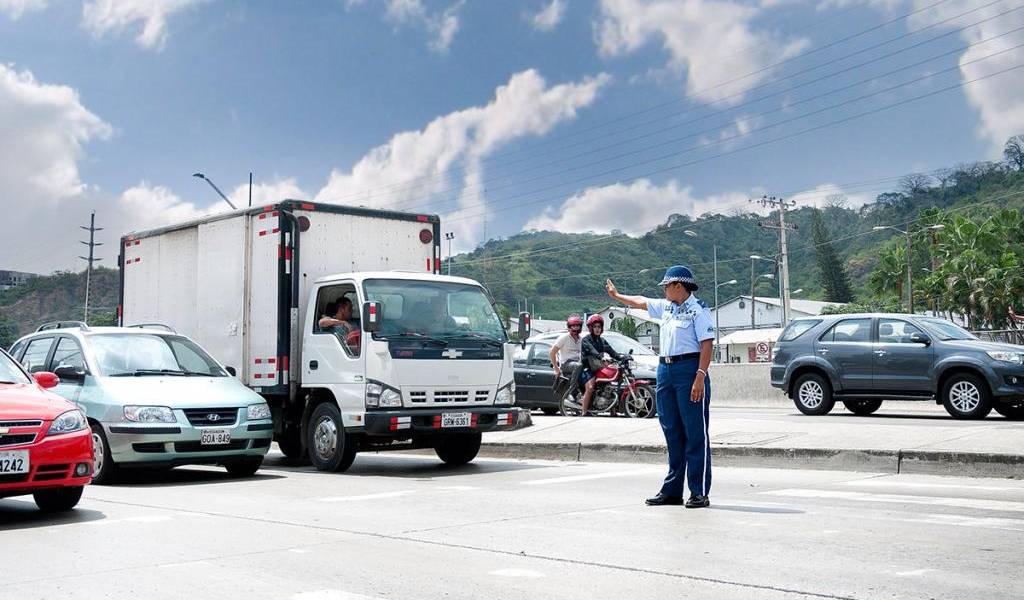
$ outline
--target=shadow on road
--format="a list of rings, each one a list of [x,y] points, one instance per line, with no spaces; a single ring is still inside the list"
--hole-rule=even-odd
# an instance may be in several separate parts
[[[364,477],[390,477],[425,480],[447,477],[530,470],[547,467],[510,460],[506,461],[492,459],[475,461],[465,465],[455,466],[447,465],[439,460],[432,451],[419,455],[412,451],[399,455],[384,453],[362,453],[357,456],[352,466],[346,471],[336,475]],[[283,457],[268,457],[264,465],[264,469],[287,471],[303,471],[313,473],[317,472],[314,468]],[[330,477],[330,472],[321,474]]]
[[[731,505],[713,504],[710,507],[711,509],[735,512],[758,513],[763,514],[804,514],[805,511],[797,509],[772,507]]]
[[[29,496],[28,499],[16,498],[0,499],[0,532],[53,526],[57,525],[88,522],[101,520],[107,518],[103,512],[78,508],[70,511],[58,513],[49,513],[39,510]]]
[[[274,479],[283,479],[283,475],[270,474],[262,470],[249,477],[234,477],[222,470],[187,468],[180,468],[151,470],[141,469],[137,470],[129,469],[124,470],[117,481],[107,485],[114,486],[145,486],[152,487],[202,485],[229,483],[257,483]]]

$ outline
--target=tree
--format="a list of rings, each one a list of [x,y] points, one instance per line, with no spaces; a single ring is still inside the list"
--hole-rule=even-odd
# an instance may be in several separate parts
[[[636,339],[637,335],[637,325],[635,320],[628,314],[613,320],[610,329],[631,338]]]
[[[0,347],[5,348],[9,348],[18,337],[18,329],[14,321],[4,316],[0,316]]]
[[[824,289],[826,300],[833,302],[850,302],[853,297],[848,275],[829,238],[828,232],[819,209],[813,209],[812,216],[811,232],[816,255],[819,272],[819,278]]]
[[[1024,135],[1017,135],[1008,139],[1004,148],[1003,154],[1008,164],[1013,168],[1019,172],[1024,172]]]
[[[902,299],[906,277],[906,250],[904,244],[889,242],[883,250],[878,263],[869,278],[869,287],[877,294],[883,297],[894,296]]]
[[[900,190],[907,196],[913,196],[927,191],[932,182],[932,178],[926,174],[920,173],[913,173],[902,178],[900,182]]]

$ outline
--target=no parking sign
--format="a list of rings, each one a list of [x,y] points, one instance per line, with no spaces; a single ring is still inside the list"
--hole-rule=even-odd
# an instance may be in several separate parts
[[[767,362],[771,360],[770,345],[766,342],[757,342],[755,349],[755,360],[758,362]]]

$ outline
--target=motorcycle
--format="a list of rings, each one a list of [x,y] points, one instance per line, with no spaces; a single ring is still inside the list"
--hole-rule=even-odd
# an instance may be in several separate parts
[[[656,415],[654,381],[635,378],[631,366],[632,361],[631,354],[605,366],[596,373],[597,383],[590,403],[589,412],[599,414],[613,411],[623,413],[632,418],[650,418]],[[560,413],[564,416],[579,416],[582,412],[583,385],[579,385],[572,391],[567,373],[562,373],[555,391],[560,399],[559,404]]]

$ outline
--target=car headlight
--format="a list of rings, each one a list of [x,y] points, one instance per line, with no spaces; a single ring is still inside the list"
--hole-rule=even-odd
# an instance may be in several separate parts
[[[70,410],[60,415],[52,421],[47,433],[49,435],[63,434],[81,430],[87,428],[87,422],[85,417],[80,410]]]
[[[263,420],[271,418],[271,410],[267,403],[261,403],[247,406],[247,420],[251,421],[254,420]]]
[[[391,388],[385,388],[380,395],[379,402],[379,407],[401,407],[402,405],[401,393]]]
[[[1024,354],[1004,351],[988,351],[987,354],[993,359],[997,361],[1010,363],[1018,365],[1024,364]]]
[[[365,404],[367,408],[402,407],[402,402],[401,393],[395,389],[378,382],[371,381],[366,383],[366,391]]]
[[[176,420],[170,408],[161,406],[125,406],[123,411],[125,419],[132,422],[149,423],[174,423]]]
[[[515,402],[515,384],[512,383],[498,390],[498,391],[495,397],[494,405],[513,405]]]

